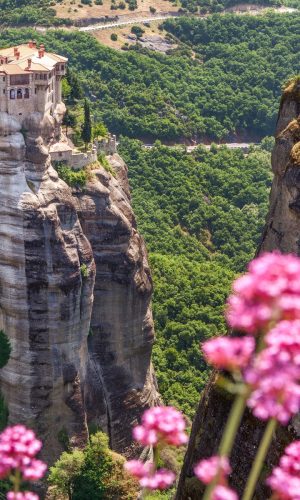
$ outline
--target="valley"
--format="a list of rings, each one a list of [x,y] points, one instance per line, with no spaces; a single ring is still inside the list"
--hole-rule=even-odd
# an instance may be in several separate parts
[[[59,482],[61,498],[135,500],[138,486],[123,476],[122,456],[137,457],[143,448],[132,439],[131,430],[146,408],[163,403],[182,410],[190,429],[212,371],[199,348],[202,342],[229,331],[223,314],[233,279],[243,272],[266,236],[264,231],[273,179],[271,159],[278,114],[285,97],[293,103],[286,113],[293,129],[283,115],[277,166],[283,169],[298,136],[298,123],[293,114],[298,90],[291,78],[300,73],[300,13],[297,3],[237,4],[224,0],[183,0],[179,3],[162,0],[117,3],[106,0],[81,2],[66,0],[55,3],[33,1],[23,5],[2,0],[0,47],[35,45],[39,52],[23,71],[43,62],[44,52],[68,59],[68,67],[55,81],[62,81],[62,95],[68,111],[51,109],[49,121],[30,115],[23,128],[12,122],[0,128],[1,140],[6,149],[0,162],[3,190],[2,238],[5,243],[0,271],[4,288],[0,319],[13,344],[10,360],[1,373],[3,398],[0,422],[29,420],[45,442],[44,458],[52,465],[61,454],[80,447],[80,473],[74,473],[74,496]],[[76,169],[62,161],[50,161],[46,154],[54,136],[83,158],[94,152],[93,161]],[[295,231],[298,206],[297,169],[294,163],[282,205],[290,203],[290,192],[296,195],[290,225]],[[281,229],[273,233],[271,220],[266,247],[277,248],[282,231],[285,252],[294,240]],[[179,474],[185,451],[166,449],[167,464]],[[117,152],[91,148],[109,138],[109,133],[117,136]],[[149,495],[156,500],[172,500],[175,490]],[[114,472],[100,471],[97,460],[103,455]],[[39,92],[21,93],[16,86],[16,100]],[[60,470],[51,471],[55,491]],[[14,149],[21,135],[23,139],[18,154]],[[185,463],[184,474],[191,475],[190,465]],[[10,238],[15,223],[20,229]],[[39,88],[48,86],[37,77]],[[123,484],[117,494],[118,476]],[[9,412],[4,401],[12,401]],[[0,493],[7,487],[0,481]],[[285,96],[290,87],[292,98]]]

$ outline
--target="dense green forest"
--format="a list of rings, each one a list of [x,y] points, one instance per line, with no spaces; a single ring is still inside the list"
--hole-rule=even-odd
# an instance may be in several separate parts
[[[239,151],[212,148],[211,153],[199,148],[193,155],[161,145],[146,151],[137,141],[123,138],[120,151],[128,163],[134,206],[140,228],[148,245],[155,283],[154,310],[158,339],[155,349],[155,360],[161,391],[166,400],[180,406],[188,415],[192,415],[207,373],[199,352],[199,340],[226,330],[222,314],[226,296],[233,276],[242,270],[254,253],[263,224],[270,181],[269,154],[257,148],[246,157]],[[169,57],[140,50],[117,52],[104,47],[91,37],[81,33],[50,32],[41,38],[48,48],[69,56],[71,68],[92,102],[93,120],[104,120],[109,130],[133,137],[150,136],[165,139],[192,136],[201,122],[207,136],[217,136],[216,131],[230,123],[229,129],[238,128],[247,132],[255,130],[258,136],[273,131],[281,83],[300,66],[298,58],[300,16],[230,17],[214,16],[204,21],[182,19],[167,26],[186,43],[193,43],[193,50],[203,60],[190,58],[190,49],[184,49]],[[1,35],[1,44],[19,43],[33,36],[30,30],[6,30]]]
[[[239,138],[249,137],[255,140],[272,134],[277,116],[281,85],[286,78],[300,71],[299,53],[300,49],[300,14],[286,15],[271,14],[264,16],[215,15],[203,20],[187,18],[166,22],[164,26],[184,42],[172,55],[167,56],[142,49],[138,45],[132,51],[118,52],[103,46],[87,34],[75,32],[51,31],[44,35],[30,30],[6,30],[1,33],[0,42],[2,46],[15,42],[19,43],[33,37],[43,41],[49,49],[55,50],[69,57],[71,67],[76,73],[93,105],[94,120],[104,121],[111,132],[137,138],[172,140],[183,138],[232,140],[237,133]]]
[[[139,141],[123,138],[119,149],[129,166],[129,175],[133,196],[133,204],[140,230],[144,236],[150,253],[150,260],[154,278],[155,290],[153,302],[157,340],[154,350],[154,361],[160,389],[165,401],[182,409],[187,415],[192,416],[199,398],[199,392],[204,386],[208,373],[199,349],[199,343],[209,337],[226,331],[223,315],[224,304],[233,278],[253,256],[263,227],[268,201],[268,192],[271,181],[270,164],[270,153],[255,147],[246,158],[240,150],[218,149],[213,147],[210,153],[200,147],[191,155],[181,150],[159,145],[150,150],[144,149]]]

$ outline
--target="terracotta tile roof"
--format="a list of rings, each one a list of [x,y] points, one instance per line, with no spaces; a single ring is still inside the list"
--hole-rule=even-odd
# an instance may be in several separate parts
[[[4,65],[0,65],[0,71],[5,73],[9,75],[15,75],[24,74],[28,74],[28,71],[25,71],[21,69],[19,65],[15,64],[6,64]]]
[[[26,44],[21,44],[21,45],[4,49],[0,49],[0,56],[7,57],[9,62],[5,65],[0,65],[0,71],[4,71],[3,67],[14,67],[14,69],[5,71],[8,74],[21,74],[27,68],[28,64],[28,59],[32,59],[31,71],[51,71],[55,67],[58,62],[65,63],[69,60],[68,59],[60,55],[48,52],[45,51],[43,56],[39,57],[39,47],[30,47]],[[18,59],[16,58],[15,53],[15,49],[18,49],[20,55]],[[16,68],[19,68],[19,73],[17,72]]]

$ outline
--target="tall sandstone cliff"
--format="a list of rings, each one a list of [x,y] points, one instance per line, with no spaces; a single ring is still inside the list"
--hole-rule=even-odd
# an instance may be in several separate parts
[[[0,328],[6,332],[12,344],[11,360],[0,374],[1,390],[8,405],[10,423],[24,423],[35,429],[44,443],[44,457],[51,463],[62,451],[61,437],[67,435],[72,445],[81,446],[87,441],[89,424],[107,431],[114,449],[132,456],[136,451],[132,443],[131,427],[144,409],[157,401],[158,397],[151,361],[151,351],[153,340],[153,325],[150,304],[152,285],[145,247],[142,239],[138,233],[130,202],[126,167],[117,154],[110,158],[116,173],[116,178],[100,167],[92,172],[85,188],[72,190],[60,178],[51,163],[47,148],[59,129],[64,109],[58,109],[54,118],[33,114],[27,117],[21,128],[16,120],[4,113],[0,114],[0,223],[1,233],[0,256]]]
[[[276,141],[272,156],[272,166],[274,177],[270,197],[270,206],[264,231],[258,253],[269,251],[278,250],[284,253],[293,253],[300,256],[300,82],[295,81],[290,84],[285,91],[282,98],[275,134]],[[214,385],[215,374],[213,374],[208,385],[201,398],[192,429],[191,437],[177,491],[177,500],[200,499],[203,492],[203,487],[193,474],[193,466],[198,460],[216,454],[232,401],[230,397],[222,392]],[[233,470],[230,480],[235,489],[241,494],[265,426],[252,415],[246,411],[236,440],[231,459]],[[264,484],[264,479],[268,472],[277,462],[286,444],[300,435],[299,417],[296,417],[287,428],[280,427],[277,431],[267,458],[265,468],[256,491],[255,498],[263,500],[270,496]]]

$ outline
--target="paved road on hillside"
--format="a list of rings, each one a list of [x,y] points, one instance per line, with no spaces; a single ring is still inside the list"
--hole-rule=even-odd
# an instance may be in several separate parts
[[[152,14],[151,16],[143,17],[137,15],[133,17],[129,17],[125,20],[125,16],[121,19],[115,22],[102,23],[90,25],[83,27],[79,28],[79,31],[87,32],[100,30],[107,29],[124,26],[132,24],[149,22],[182,16],[182,13],[174,12],[168,13],[162,13]],[[230,12],[242,15],[244,14],[259,15],[263,13],[266,9],[259,9],[259,8],[251,10],[239,10],[237,5],[235,9],[228,10],[226,13]],[[272,8],[279,14],[291,13],[297,11],[297,9],[286,7],[280,7],[276,8]],[[211,14],[207,14],[202,16],[194,16],[192,17],[205,18]]]
[[[159,20],[164,20],[169,18],[178,17],[182,16],[182,14],[174,12],[174,13],[154,15],[146,17],[135,17],[130,19],[107,23],[103,23],[79,28],[79,31],[87,32],[106,29],[139,23],[143,23],[147,22],[147,23]]]

